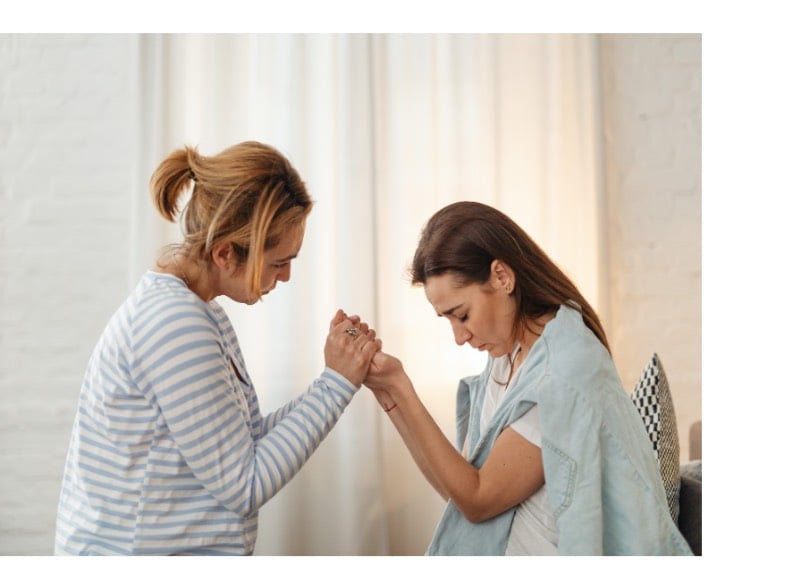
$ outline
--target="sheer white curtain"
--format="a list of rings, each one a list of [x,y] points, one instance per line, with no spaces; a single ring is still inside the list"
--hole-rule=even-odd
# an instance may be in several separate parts
[[[323,367],[322,348],[329,320],[337,308],[359,314],[377,329],[387,351],[401,357],[420,393],[450,438],[453,434],[454,393],[458,378],[481,369],[485,357],[455,345],[447,322],[438,321],[420,290],[410,287],[405,273],[422,225],[437,208],[456,200],[476,200],[495,205],[511,215],[564,267],[602,314],[602,223],[595,39],[590,35],[275,35],[188,35],[144,36],[143,71],[147,128],[142,129],[147,175],[166,152],[190,142],[207,155],[238,141],[253,139],[273,144],[289,156],[302,175],[316,201],[300,256],[294,262],[291,282],[279,286],[262,304],[246,308],[221,299],[236,326],[264,411],[273,409],[304,389]],[[257,554],[306,555],[420,554],[424,551],[444,505],[418,473],[401,442],[368,391],[363,389],[303,471],[261,511]],[[135,224],[139,244],[132,266],[141,271],[161,244],[178,239],[178,233],[152,217],[147,202],[140,201]]]

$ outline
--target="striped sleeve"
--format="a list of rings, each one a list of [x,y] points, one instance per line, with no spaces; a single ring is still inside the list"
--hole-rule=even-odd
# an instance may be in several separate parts
[[[233,381],[229,356],[221,344],[220,329],[211,315],[188,300],[170,300],[136,330],[133,341],[136,364],[132,367],[145,395],[158,407],[168,430],[189,468],[200,483],[223,505],[240,516],[251,517],[295,475],[336,423],[356,391],[355,387],[338,373],[328,369],[308,387],[307,391],[265,420],[266,431],[254,442],[249,415],[244,410]]]
[[[301,402],[304,394],[299,397],[288,402],[274,411],[263,416],[261,420],[261,434],[266,435]]]

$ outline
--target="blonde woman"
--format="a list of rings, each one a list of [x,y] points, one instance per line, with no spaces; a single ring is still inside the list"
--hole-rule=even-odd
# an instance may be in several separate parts
[[[312,201],[298,173],[277,149],[255,142],[244,142],[209,158],[188,147],[175,151],[162,161],[151,178],[151,191],[156,208],[169,222],[177,219],[180,200],[189,189],[192,195],[182,211],[183,242],[165,249],[154,270],[148,271],[109,321],[92,354],[83,381],[66,464],[57,517],[55,553],[79,555],[252,554],[256,542],[258,510],[296,474],[339,419],[366,375],[371,358],[382,346],[367,325],[339,310],[331,321],[324,348],[325,368],[305,392],[274,412],[263,416],[233,326],[215,298],[221,295],[252,305],[290,278],[292,262],[300,250]]]

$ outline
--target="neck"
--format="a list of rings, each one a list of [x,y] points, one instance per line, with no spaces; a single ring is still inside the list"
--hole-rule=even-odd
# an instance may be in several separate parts
[[[523,362],[523,361],[528,354],[530,347],[526,347],[521,341],[520,346],[517,351],[512,354],[510,359],[512,372],[514,373],[517,369]]]
[[[554,318],[555,314],[550,313],[534,319],[527,319],[522,326],[522,334],[519,341],[520,348],[516,354],[511,358],[511,362],[513,371],[521,365],[532,347],[541,335],[547,322]]]
[[[181,279],[189,289],[206,302],[210,301],[214,296],[209,296],[204,287],[203,274],[198,267],[182,254],[175,251],[165,257],[164,261],[157,262],[157,269],[162,272],[172,275]]]
[[[189,279],[187,275],[178,261],[178,257],[177,253],[172,253],[172,259],[179,277],[183,280],[188,287],[191,288]]]

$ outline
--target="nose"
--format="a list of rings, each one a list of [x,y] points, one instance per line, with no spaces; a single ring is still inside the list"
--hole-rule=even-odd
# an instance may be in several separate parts
[[[292,265],[288,264],[280,270],[277,277],[277,281],[286,282],[290,281],[290,272],[291,266]]]
[[[471,339],[471,333],[464,327],[459,323],[453,323],[453,329],[455,341],[458,346],[462,345],[466,342]]]

